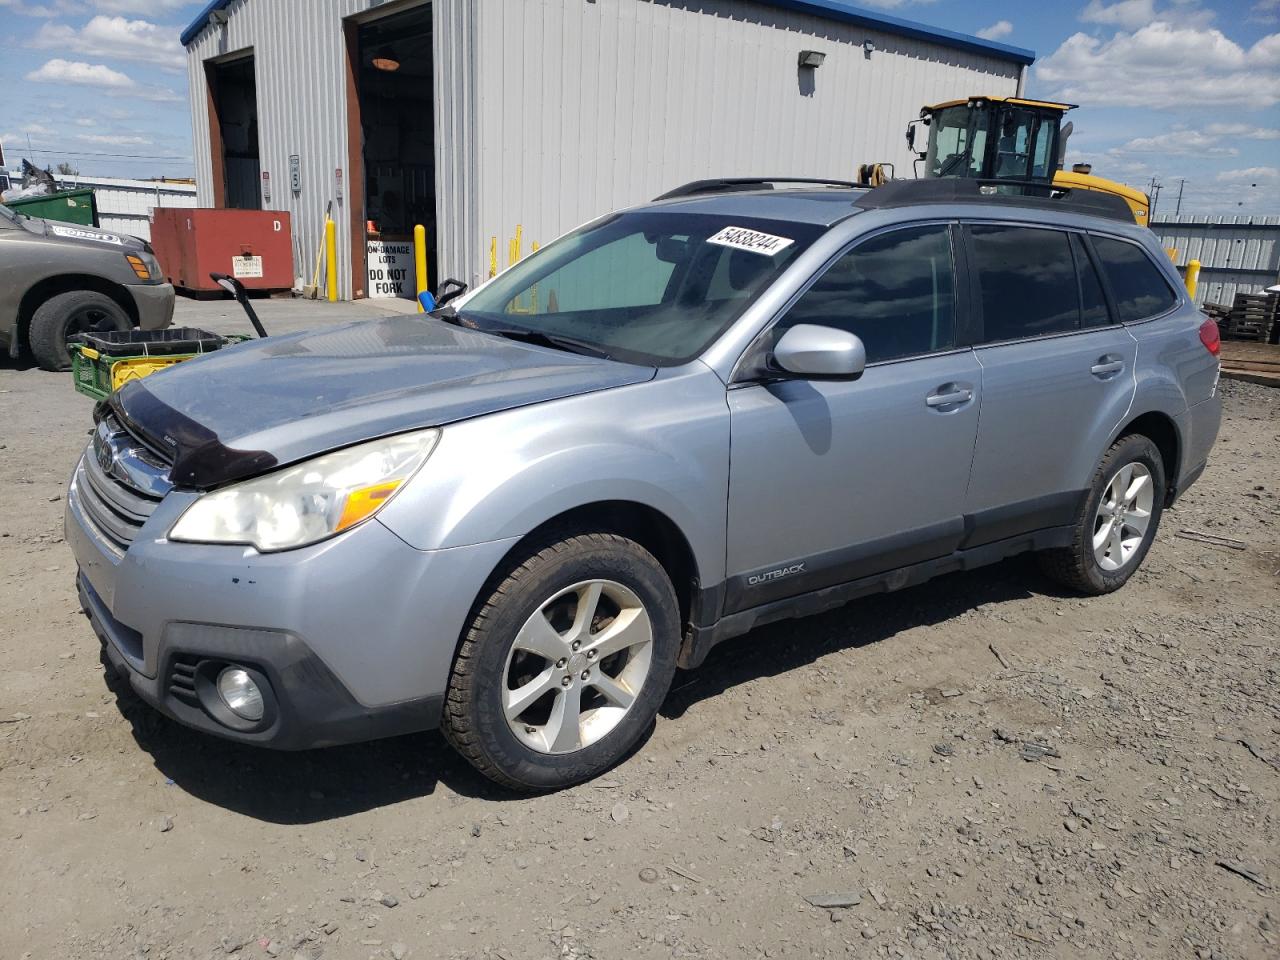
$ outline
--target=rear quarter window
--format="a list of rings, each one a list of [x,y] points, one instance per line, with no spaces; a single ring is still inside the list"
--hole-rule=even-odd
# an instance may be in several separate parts
[[[1162,273],[1142,248],[1136,244],[1101,236],[1093,235],[1092,242],[1114,298],[1119,320],[1130,322],[1144,320],[1166,312],[1175,306],[1177,297]]]

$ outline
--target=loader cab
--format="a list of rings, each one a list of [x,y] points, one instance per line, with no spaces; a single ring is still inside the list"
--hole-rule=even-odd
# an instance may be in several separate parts
[[[917,176],[1025,180],[1051,184],[1059,165],[1062,116],[1075,105],[1031,100],[975,97],[924,107],[918,119],[910,123],[907,129],[908,146],[917,154]],[[927,143],[922,151],[917,145],[920,125],[927,129]]]

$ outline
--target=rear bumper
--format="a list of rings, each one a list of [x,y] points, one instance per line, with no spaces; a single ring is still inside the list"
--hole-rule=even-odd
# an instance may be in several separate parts
[[[126,286],[136,305],[140,328],[144,330],[154,330],[166,328],[171,325],[175,307],[175,290],[171,283],[160,284],[135,284]]]
[[[1218,435],[1221,423],[1222,405],[1220,394],[1215,393],[1212,397],[1190,407],[1180,419],[1179,427],[1184,449],[1181,461],[1181,469],[1171,492],[1171,502],[1182,495],[1203,473],[1206,468],[1209,455]]]

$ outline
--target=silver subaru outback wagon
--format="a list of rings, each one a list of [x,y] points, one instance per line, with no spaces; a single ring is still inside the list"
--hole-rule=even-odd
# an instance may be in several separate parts
[[[432,314],[389,318],[246,343],[128,385],[97,408],[94,438],[75,469],[66,504],[67,538],[78,560],[78,594],[111,663],[153,707],[196,729],[261,746],[302,749],[437,727],[484,774],[516,790],[550,789],[591,778],[623,757],[653,721],[677,667],[695,668],[715,644],[763,624],[1035,550],[1049,575],[1084,595],[1118,590],[1141,564],[1165,510],[1203,471],[1220,422],[1216,328],[1192,305],[1156,239],[1099,195],[1037,200],[963,181],[904,182],[866,191],[819,181],[706,181],[586,225]]]

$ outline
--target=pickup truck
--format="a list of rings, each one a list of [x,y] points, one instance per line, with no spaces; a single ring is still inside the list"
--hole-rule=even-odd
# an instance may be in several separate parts
[[[66,340],[77,333],[123,330],[138,326],[144,329],[161,329],[171,324],[175,300],[174,288],[167,282],[149,244],[137,238],[105,230],[29,217],[0,203],[0,346],[15,360],[26,347],[42,369],[63,370],[71,364]]]

